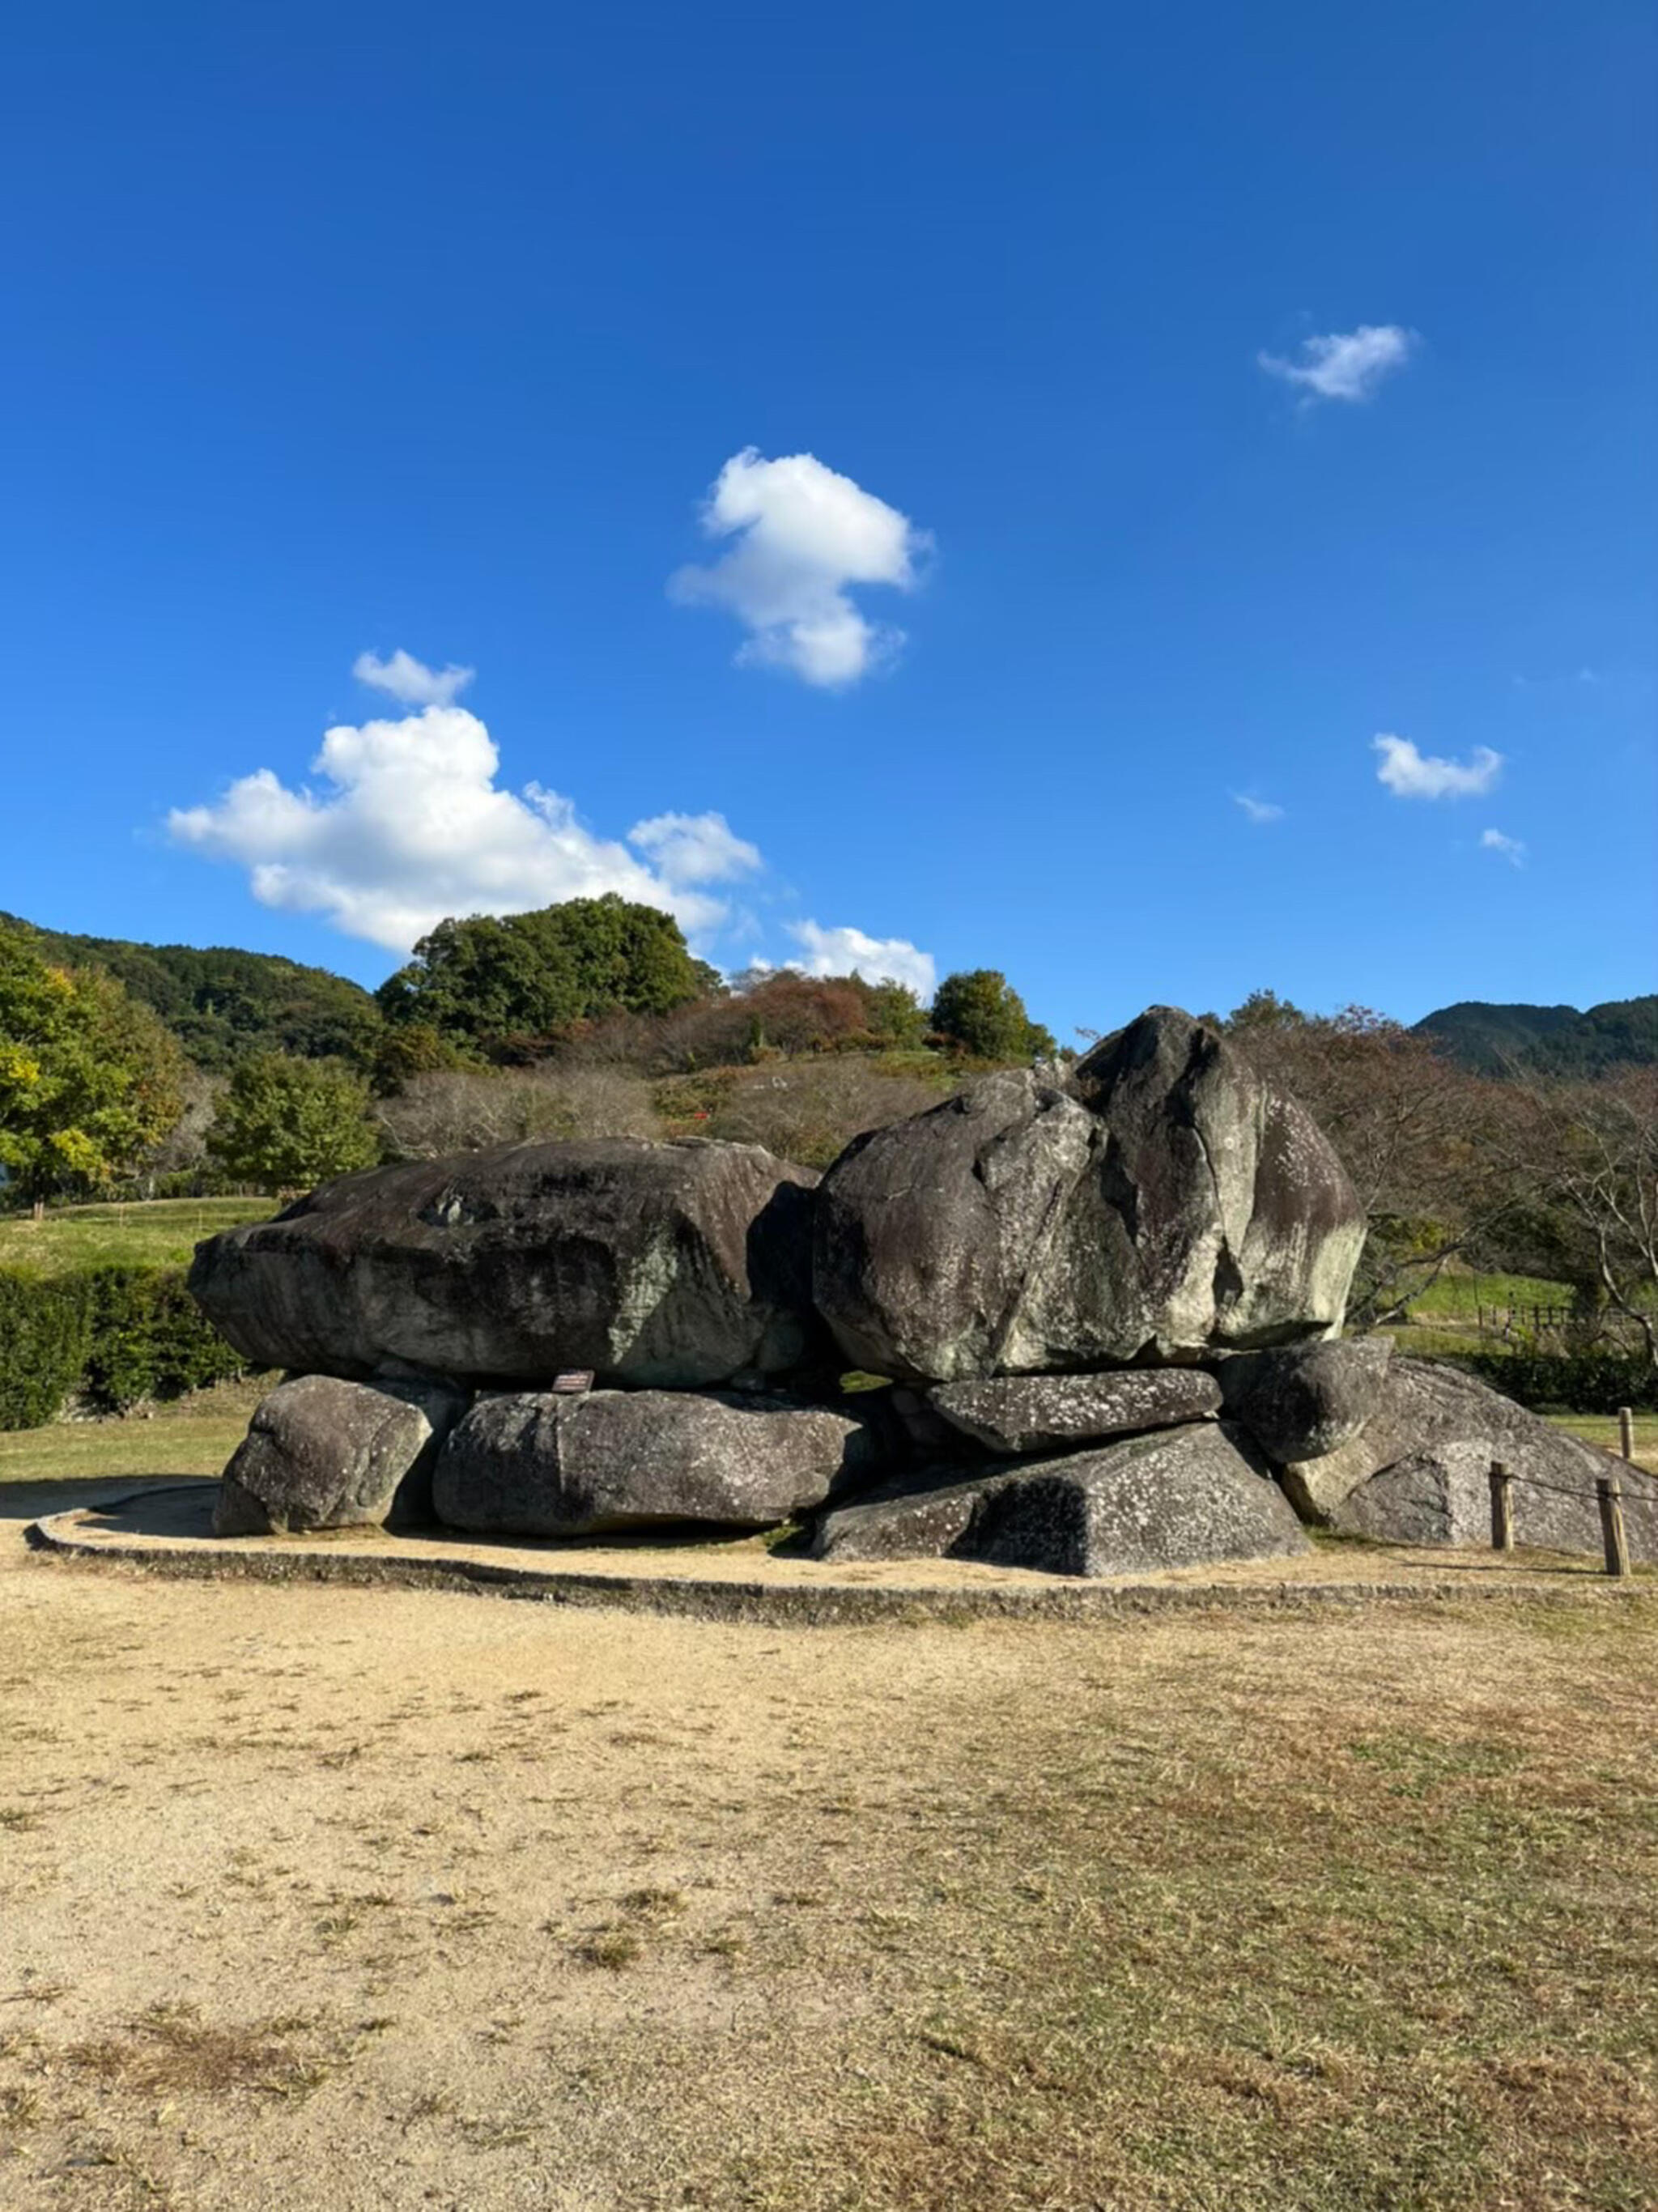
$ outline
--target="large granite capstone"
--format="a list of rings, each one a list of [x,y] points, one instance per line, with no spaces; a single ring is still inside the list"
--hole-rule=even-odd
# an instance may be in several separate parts
[[[616,1139],[519,1145],[351,1175],[325,1184],[270,1222],[228,1230],[197,1247],[189,1286],[209,1316],[242,1355],[259,1365],[362,1379],[393,1363],[473,1382],[550,1381],[562,1370],[592,1370],[598,1382],[680,1389],[720,1384],[742,1370],[775,1373],[800,1363],[817,1339],[809,1285],[810,1218],[817,1176],[752,1146]]]
[[[934,1110],[859,1138],[826,1174],[818,1198],[813,1277],[816,1299],[850,1364],[914,1382],[1193,1359],[1210,1351],[1303,1341],[1337,1333],[1365,1228],[1361,1207],[1339,1160],[1303,1108],[1266,1084],[1217,1030],[1172,1009],[1157,1008],[1092,1051],[1066,1082],[1026,1070],[989,1075]]]

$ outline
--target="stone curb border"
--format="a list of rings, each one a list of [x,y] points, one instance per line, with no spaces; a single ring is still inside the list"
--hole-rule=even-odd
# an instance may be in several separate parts
[[[452,1558],[390,1559],[343,1553],[152,1549],[141,1542],[91,1543],[70,1532],[80,1515],[167,1493],[153,1488],[32,1522],[23,1532],[30,1550],[50,1557],[185,1580],[247,1580],[273,1583],[325,1583],[496,1596],[567,1606],[775,1626],[832,1626],[1016,1619],[1082,1622],[1187,1611],[1279,1613],[1387,1602],[1510,1601],[1576,1607],[1658,1598],[1658,1579],[1625,1586],[1558,1589],[1468,1584],[1452,1581],[1184,1585],[1068,1583],[1031,1589],[820,1586],[586,1574],[573,1570],[534,1570]]]

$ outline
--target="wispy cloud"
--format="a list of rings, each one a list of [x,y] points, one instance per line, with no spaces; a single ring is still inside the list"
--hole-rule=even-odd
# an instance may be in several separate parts
[[[922,1001],[930,1003],[936,990],[936,965],[932,957],[902,938],[877,939],[853,927],[821,927],[812,920],[789,924],[789,933],[802,947],[802,958],[791,963],[814,975],[859,974],[870,981],[892,981],[908,986]]]
[[[1481,848],[1498,853],[1517,868],[1525,866],[1527,851],[1525,842],[1509,836],[1492,827],[1482,831],[1480,841]]]
[[[579,820],[573,800],[532,781],[517,792],[497,782],[500,753],[484,723],[465,708],[434,702],[404,717],[330,728],[311,766],[322,787],[288,787],[268,767],[234,781],[215,803],[173,810],[167,826],[179,845],[246,868],[253,896],[271,908],[320,915],[343,933],[403,953],[445,916],[510,913],[611,890],[673,913],[689,933],[719,932],[729,910],[708,889],[757,870],[762,856],[717,813],[659,815],[636,823],[623,840],[599,836]]]
[[[894,658],[904,641],[902,630],[869,621],[847,593],[851,585],[880,585],[910,590],[930,541],[904,514],[805,453],[768,460],[750,447],[726,461],[703,507],[702,526],[709,537],[732,541],[713,565],[683,567],[669,580],[670,595],[682,603],[723,605],[750,632],[737,657],[740,664],[779,667],[817,687],[847,687]]]
[[[1466,763],[1422,754],[1413,742],[1391,733],[1375,736],[1371,748],[1381,756],[1377,779],[1396,797],[1434,799],[1481,795],[1493,788],[1502,770],[1503,756],[1486,745],[1474,748]]]
[[[1400,325],[1362,325],[1350,332],[1310,336],[1303,342],[1298,360],[1260,352],[1257,358],[1261,369],[1298,387],[1308,398],[1360,402],[1368,399],[1386,378],[1406,364],[1418,341],[1414,333]]]
[[[428,666],[400,647],[385,660],[369,651],[359,654],[352,667],[352,675],[361,684],[381,690],[407,706],[449,705],[474,678],[475,670],[451,664],[440,672]]]
[[[1263,800],[1246,793],[1233,793],[1230,797],[1251,823],[1263,826],[1283,819],[1286,810],[1280,805]]]

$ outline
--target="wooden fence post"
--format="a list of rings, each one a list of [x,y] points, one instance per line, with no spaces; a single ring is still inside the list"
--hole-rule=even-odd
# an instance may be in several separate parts
[[[1632,1409],[1627,1406],[1620,1408],[1619,1413],[1621,1456],[1628,1462],[1634,1459],[1634,1427]]]
[[[1514,1548],[1511,1504],[1511,1475],[1505,1464],[1500,1462],[1492,1462],[1489,1474],[1491,1498],[1492,1548],[1506,1552]]]
[[[1629,1576],[1630,1567],[1621,1504],[1621,1486],[1617,1475],[1597,1477],[1597,1487],[1605,1551],[1606,1575],[1624,1579]]]

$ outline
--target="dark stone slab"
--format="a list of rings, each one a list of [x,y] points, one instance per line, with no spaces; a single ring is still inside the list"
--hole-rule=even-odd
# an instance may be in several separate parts
[[[1309,1547],[1291,1507],[1240,1432],[1207,1423],[1150,1435],[1045,1462],[1027,1463],[984,1503],[963,1544],[965,1554],[994,1564],[1089,1577],[1135,1574],[1227,1560],[1300,1554]]]
[[[1207,1421],[963,1480],[959,1470],[938,1470],[929,1480],[890,1485],[824,1515],[814,1536],[814,1556],[834,1561],[948,1555],[1066,1576],[1093,1577],[1137,1574],[1225,1559],[1295,1555],[1307,1551],[1307,1540],[1286,1499],[1241,1433]]]
[[[458,1528],[490,1534],[568,1537],[657,1522],[693,1521],[761,1527],[777,1524],[822,1503],[836,1486],[873,1470],[877,1450],[866,1422],[841,1412],[742,1394],[641,1391],[574,1396],[509,1392],[483,1396],[449,1438],[434,1471],[434,1504],[439,1520]]]
[[[935,1468],[883,1485],[821,1515],[814,1529],[811,1551],[814,1559],[835,1564],[960,1555],[962,1543],[980,1510],[1001,1478],[980,1473],[965,1476],[960,1468]]]
[[[1017,1455],[1052,1450],[1096,1438],[1181,1425],[1216,1415],[1222,1405],[1222,1388],[1212,1375],[1196,1368],[1163,1368],[1072,1376],[1005,1376],[938,1385],[929,1395],[930,1404],[954,1426],[997,1453]]]

